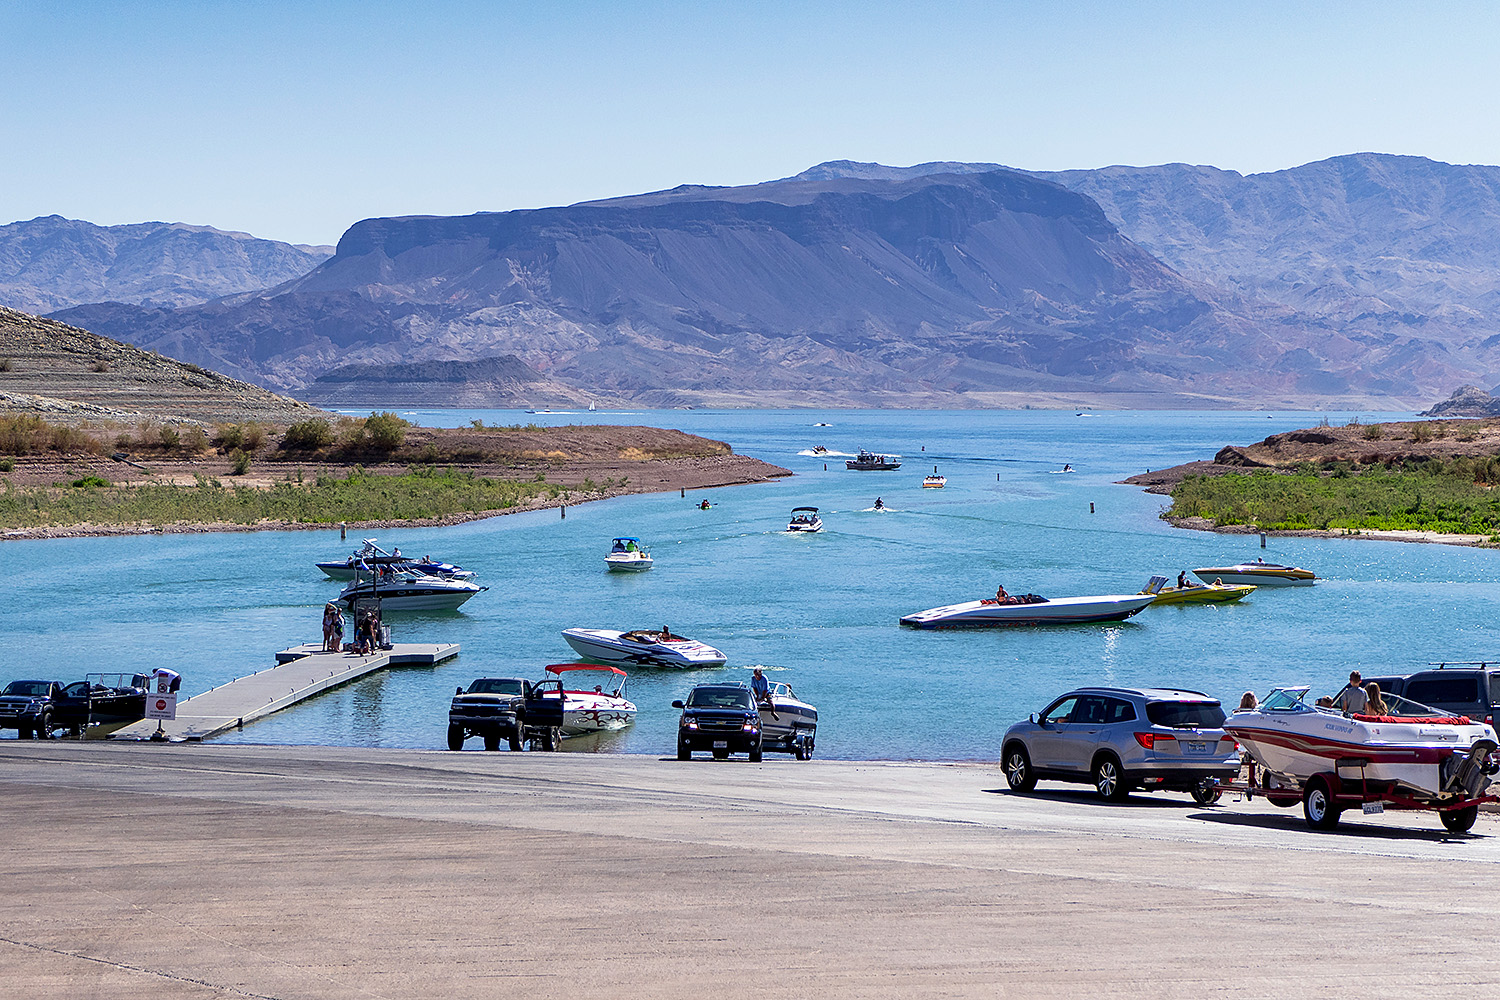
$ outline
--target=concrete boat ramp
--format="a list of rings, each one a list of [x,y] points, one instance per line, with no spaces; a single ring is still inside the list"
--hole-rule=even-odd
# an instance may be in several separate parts
[[[458,644],[404,643],[365,657],[351,653],[323,651],[320,645],[311,643],[276,652],[277,665],[237,679],[177,703],[177,719],[160,722],[162,731],[169,742],[200,741],[242,726],[374,672],[396,666],[431,666],[457,656],[461,648]],[[115,731],[109,738],[117,740],[148,740],[157,733],[157,720],[143,720]]]

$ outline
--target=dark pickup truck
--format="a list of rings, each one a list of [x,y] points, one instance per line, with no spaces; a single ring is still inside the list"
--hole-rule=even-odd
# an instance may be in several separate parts
[[[1494,725],[1500,713],[1500,662],[1438,663],[1435,668],[1401,676],[1372,676],[1364,678],[1365,682],[1375,681],[1382,692],[1392,693],[1447,713],[1469,717],[1473,722]]]
[[[466,739],[472,736],[482,736],[486,751],[497,751],[501,738],[507,739],[511,751],[521,751],[528,742],[546,751],[559,749],[563,719],[563,698],[560,682],[556,680],[533,682],[518,678],[480,678],[472,682],[467,690],[459,688],[451,703],[447,739],[449,750],[460,751]]]
[[[68,730],[72,736],[81,737],[87,731],[105,732],[144,718],[148,679],[144,674],[88,674],[84,680],[65,685],[57,681],[24,680],[12,682],[0,694],[0,728],[16,728],[20,738],[48,739],[59,729]]]

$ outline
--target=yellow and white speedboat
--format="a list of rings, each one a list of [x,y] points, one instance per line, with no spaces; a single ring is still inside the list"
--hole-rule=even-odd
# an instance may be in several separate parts
[[[1166,577],[1152,577],[1141,593],[1155,595],[1153,606],[1165,604],[1216,603],[1238,601],[1257,589],[1253,584],[1223,584],[1191,585],[1180,587],[1165,587]]]
[[[1249,584],[1261,586],[1312,586],[1317,578],[1312,571],[1300,568],[1258,561],[1223,567],[1199,568],[1191,571],[1207,584],[1216,581],[1222,584]]]

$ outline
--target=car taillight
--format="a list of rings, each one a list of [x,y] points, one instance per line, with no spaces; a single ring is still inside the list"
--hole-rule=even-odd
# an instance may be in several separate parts
[[[1161,735],[1150,733],[1136,732],[1134,736],[1137,742],[1145,749],[1153,749],[1156,743],[1171,740],[1175,740],[1175,737],[1170,735]]]

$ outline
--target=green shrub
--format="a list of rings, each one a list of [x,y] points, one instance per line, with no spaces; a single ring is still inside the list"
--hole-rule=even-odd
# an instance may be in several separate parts
[[[159,439],[162,447],[168,449],[175,449],[179,447],[181,442],[181,435],[178,429],[170,425],[163,425],[159,431]]]
[[[1431,440],[1434,436],[1432,427],[1428,424],[1424,423],[1411,424],[1411,438],[1414,443],[1425,443]]]
[[[194,426],[184,430],[182,434],[182,449],[186,454],[195,455],[205,451],[209,446],[209,440],[207,435],[201,427]]]
[[[92,474],[73,481],[70,485],[74,488],[85,488],[108,487],[112,485],[110,481],[99,476]]]
[[[334,436],[332,428],[326,421],[319,419],[309,419],[291,425],[283,435],[281,446],[286,449],[297,450],[314,450],[326,447],[332,443]]]
[[[1384,434],[1384,430],[1381,424],[1372,424],[1364,427],[1362,434],[1363,438],[1367,440],[1380,440]]]
[[[243,447],[243,428],[240,424],[234,423],[232,424],[221,424],[216,427],[215,439],[217,444],[228,452]]]
[[[14,468],[14,460],[10,458],[0,459],[0,472],[11,472]]]
[[[232,454],[232,470],[231,474],[239,476],[245,475],[250,469],[252,464],[253,458],[252,454],[246,451],[237,449]]]
[[[250,422],[244,425],[242,433],[242,446],[245,450],[253,452],[259,449],[264,443],[266,434],[264,428],[256,422]]]
[[[372,448],[378,451],[389,453],[399,448],[404,441],[406,430],[412,425],[392,412],[384,411],[372,414],[364,421],[364,431]]]

